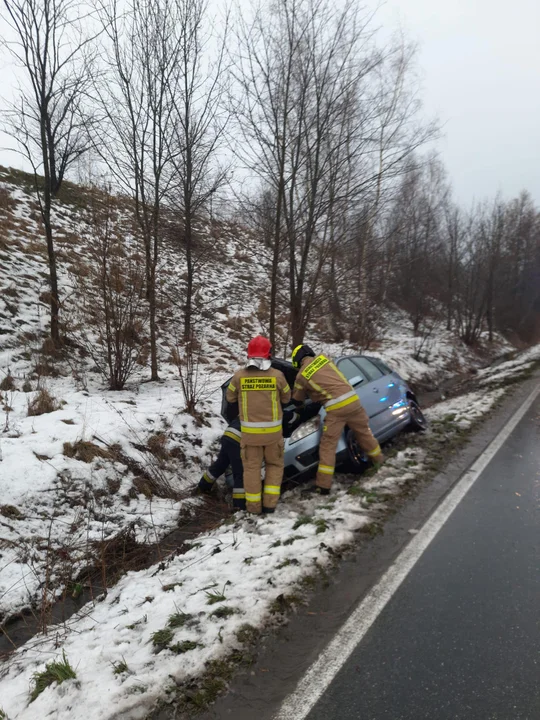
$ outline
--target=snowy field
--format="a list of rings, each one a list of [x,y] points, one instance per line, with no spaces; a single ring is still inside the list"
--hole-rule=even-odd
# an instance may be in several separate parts
[[[35,208],[27,191],[3,181],[0,171],[0,187],[9,190],[10,206],[0,210],[0,266],[0,382],[12,378],[1,392],[0,463],[0,619],[52,599],[93,559],[94,545],[131,528],[140,542],[157,542],[177,524],[179,514],[198,506],[190,491],[211,457],[224,426],[219,414],[221,385],[242,359],[246,339],[264,329],[247,300],[265,273],[265,262],[254,262],[246,235],[232,227],[223,232],[219,273],[207,267],[203,279],[206,320],[202,341],[205,363],[200,370],[200,418],[196,420],[186,413],[176,369],[168,361],[170,346],[162,345],[161,383],[144,383],[145,373],[138,373],[123,392],[108,392],[101,377],[90,364],[55,361],[54,372],[36,372],[36,365],[50,363],[41,353],[47,309],[42,297],[46,289],[46,267]],[[411,447],[391,458],[379,473],[354,482],[337,481],[328,500],[306,500],[296,491],[284,496],[274,517],[259,519],[240,516],[197,538],[187,553],[145,570],[128,574],[103,598],[87,606],[48,636],[36,636],[0,667],[0,718],[143,718],[169,686],[203,675],[210,661],[221,659],[252,641],[258,630],[276,623],[309,585],[308,579],[331,565],[336,551],[352,544],[358,532],[371,532],[388,497],[401,493],[402,486],[421,477],[429,460],[426,442],[465,430],[501,399],[505,385],[540,358],[540,348],[533,348],[515,359],[475,374],[479,390],[437,404],[427,412],[433,426],[424,438],[411,439]],[[388,312],[383,339],[373,352],[410,381],[425,381],[434,386],[457,373],[469,376],[482,361],[441,327],[436,330],[417,361],[418,342],[404,313]],[[62,225],[60,274],[62,286],[73,290],[66,300],[66,312],[78,302],[69,269],[83,250],[88,227],[76,206],[60,205],[56,212]],[[64,654],[77,677],[47,688],[31,703],[36,677],[51,661],[63,660]],[[164,272],[171,294],[185,271],[181,261],[172,253],[165,255]],[[325,345],[314,333],[305,340],[327,354],[337,355],[361,350],[353,345]],[[29,417],[28,409],[44,388],[55,405],[48,413]],[[145,483],[154,477],[170,489],[168,498],[145,492]],[[163,320],[172,347],[180,329],[174,314]],[[494,354],[511,350],[500,340]],[[145,469],[151,478],[141,477],[137,468]]]
[[[329,498],[304,499],[298,490],[285,494],[274,516],[259,518],[241,516],[198,538],[190,551],[146,570],[126,575],[103,599],[89,605],[48,637],[38,636],[17,651],[2,668],[0,695],[6,717],[33,720],[45,717],[68,718],[145,718],[154,704],[172,688],[204,675],[216,660],[229,658],[232,652],[254,641],[259,631],[280,621],[283,613],[299,602],[311,580],[331,565],[336,552],[354,544],[356,533],[375,529],[386,499],[401,492],[401,487],[422,477],[429,459],[430,439],[444,444],[488,413],[507,390],[494,381],[491,389],[474,392],[441,402],[427,411],[431,429],[424,435],[412,438],[410,447],[397,453],[378,473],[353,481],[337,481]],[[50,662],[67,660],[77,677],[45,689],[32,703],[29,698],[36,685],[36,677]],[[513,362],[511,368],[496,367],[491,374],[504,374],[505,383],[527,370],[540,354],[540,347]],[[198,698],[204,700],[204,686]],[[489,380],[490,372],[481,376]]]

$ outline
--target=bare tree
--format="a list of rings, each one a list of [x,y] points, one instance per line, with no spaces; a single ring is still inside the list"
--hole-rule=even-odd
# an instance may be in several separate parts
[[[148,348],[147,340],[148,318],[147,307],[143,301],[144,296],[145,274],[132,243],[127,241],[131,233],[122,221],[122,213],[117,201],[110,193],[94,190],[88,214],[88,223],[90,230],[87,254],[82,265],[75,269],[76,281],[80,300],[75,310],[78,316],[75,332],[79,342],[106,380],[111,390],[122,390],[134,371],[147,360]]]
[[[433,134],[433,126],[426,127],[414,121],[419,102],[407,83],[415,52],[403,43],[380,52],[373,41],[372,14],[363,14],[356,3],[346,2],[336,8],[329,0],[276,0],[256,7],[251,21],[242,20],[234,74],[241,90],[241,99],[234,108],[245,140],[240,151],[246,165],[260,179],[260,188],[273,196],[274,215],[273,256],[270,277],[270,331],[273,339],[280,277],[286,273],[292,342],[301,342],[317,305],[330,293],[333,307],[340,312],[336,280],[341,274],[338,259],[357,231],[364,242],[359,264],[365,269],[369,243],[375,234],[375,221],[386,181],[403,171],[408,157]],[[359,228],[358,204],[369,210],[361,221],[368,226]],[[359,287],[367,287],[362,276]]]
[[[95,85],[96,95],[103,113],[103,131],[95,139],[94,148],[106,165],[118,185],[134,199],[135,214],[145,251],[146,295],[149,306],[151,380],[158,380],[157,307],[158,266],[160,255],[163,206],[169,192],[173,170],[171,152],[171,141],[176,122],[174,97],[181,91],[178,67],[182,61],[185,43],[180,0],[131,0],[125,4],[115,0],[102,0],[99,6],[99,15],[108,43],[103,59],[105,73]]]
[[[66,173],[88,148],[88,144],[82,110],[83,100],[91,78],[91,51],[88,47],[94,38],[83,33],[83,22],[89,18],[81,12],[81,4],[73,0],[3,0],[7,21],[15,38],[12,42],[4,41],[12,56],[22,68],[24,79],[19,86],[18,99],[7,112],[8,131],[17,141],[24,156],[30,161],[34,174],[35,188],[45,232],[49,265],[51,337],[55,344],[60,346],[59,310],[60,300],[52,213],[53,199],[59,193]]]
[[[459,207],[449,203],[444,207],[446,232],[446,273],[447,277],[446,288],[446,327],[448,331],[452,331],[454,315],[454,296],[456,285],[456,278],[460,256],[461,239],[464,232],[464,220],[463,213]]]
[[[293,70],[302,30],[297,27],[296,11],[298,4],[295,0],[291,6],[279,1],[269,4],[266,13],[262,5],[256,7],[251,21],[242,15],[239,21],[238,46],[233,73],[240,90],[240,99],[233,95],[233,106],[240,132],[242,145],[239,150],[248,169],[262,181],[266,210],[273,208],[272,214],[265,213],[266,235],[272,242],[272,260],[270,278],[269,334],[272,345],[276,343],[276,321],[279,267],[283,245],[284,208],[287,168],[287,154],[290,141],[290,120],[297,98],[293,90]]]
[[[504,204],[498,196],[490,210],[484,210],[480,224],[481,241],[484,246],[487,266],[485,293],[486,318],[490,342],[494,340],[495,320],[495,297],[498,284],[501,262],[502,246],[505,232],[506,216]]]
[[[174,73],[170,78],[170,97],[174,112],[174,123],[170,140],[174,179],[170,188],[169,199],[180,220],[181,233],[178,239],[186,260],[186,282],[183,337],[187,347],[193,345],[193,299],[198,263],[196,248],[194,223],[207,215],[213,197],[227,182],[228,175],[227,168],[220,160],[228,117],[223,101],[225,90],[225,72],[224,63],[228,18],[220,38],[210,29],[204,29],[209,24],[207,0],[176,0],[176,20],[182,41]],[[217,54],[211,54],[211,44],[217,44]]]
[[[482,236],[481,223],[475,210],[473,210],[467,226],[467,231],[462,237],[461,262],[458,270],[456,290],[453,300],[457,330],[460,337],[467,345],[475,345],[478,341],[482,332],[486,309],[485,274],[486,255],[484,251],[485,247],[481,241]]]
[[[309,321],[333,230],[328,214],[329,205],[337,209],[343,188],[337,185],[343,179],[347,140],[352,146],[351,131],[354,126],[346,121],[347,114],[354,111],[355,83],[372,68],[373,57],[358,59],[358,47],[366,41],[365,24],[351,3],[338,12],[332,9],[329,2],[305,0],[278,1],[256,7],[251,22],[244,20],[241,26],[235,72],[242,98],[235,108],[244,140],[242,154],[247,167],[260,178],[262,190],[274,196],[273,249],[270,282],[270,336],[274,340],[279,278],[284,269],[287,275],[292,342],[300,342]]]

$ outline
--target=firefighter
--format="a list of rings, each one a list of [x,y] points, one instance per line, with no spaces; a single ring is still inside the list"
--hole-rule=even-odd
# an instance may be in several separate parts
[[[246,510],[246,505],[243,481],[243,469],[240,446],[241,439],[240,420],[236,417],[225,430],[220,441],[221,447],[217,457],[200,479],[198,489],[205,493],[209,493],[213,489],[215,482],[230,466],[233,474],[233,510]]]
[[[336,447],[345,424],[353,431],[361,448],[377,466],[385,461],[378,442],[371,432],[367,415],[354,389],[332,361],[323,355],[315,356],[315,352],[307,345],[296,346],[292,354],[292,365],[299,370],[294,384],[293,401],[296,405],[302,405],[307,395],[314,401],[322,403],[326,412],[319,449],[319,462],[315,485],[307,490],[328,496],[330,490],[335,468]]]
[[[271,367],[271,345],[268,339],[258,335],[249,342],[247,350],[248,360],[245,367],[235,373],[226,391],[226,398],[229,403],[239,403],[241,430],[241,450],[244,474],[244,485],[247,511],[254,514],[273,513],[280,497],[284,463],[283,457],[282,406],[290,403],[291,393],[290,388],[282,372]],[[263,460],[266,467],[266,473],[263,493],[261,475]]]

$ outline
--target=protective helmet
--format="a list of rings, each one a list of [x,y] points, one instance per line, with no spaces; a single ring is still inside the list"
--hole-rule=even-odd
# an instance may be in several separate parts
[[[270,358],[272,346],[268,339],[259,335],[251,340],[248,345],[247,352],[248,358],[262,358],[266,359]]]
[[[303,359],[306,357],[315,357],[316,355],[314,351],[307,345],[303,344],[300,344],[293,350],[292,355],[292,364],[294,368],[299,368]]]

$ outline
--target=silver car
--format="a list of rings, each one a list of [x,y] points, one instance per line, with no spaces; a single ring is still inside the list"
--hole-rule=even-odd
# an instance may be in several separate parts
[[[361,355],[337,357],[334,362],[356,391],[368,415],[372,432],[381,444],[407,428],[420,431],[425,429],[426,421],[413,391],[403,379],[379,359]],[[308,401],[295,425],[284,429],[285,440],[284,459],[284,479],[297,480],[316,469],[319,457],[319,445],[325,412],[323,408]],[[336,454],[336,466],[351,471],[361,471],[367,465],[367,459],[356,443],[355,435],[346,427],[338,443]],[[273,358],[272,366],[282,371],[292,388],[297,371],[289,361]],[[229,422],[237,411],[227,403],[225,395],[228,382],[222,386],[223,393],[222,415]]]

